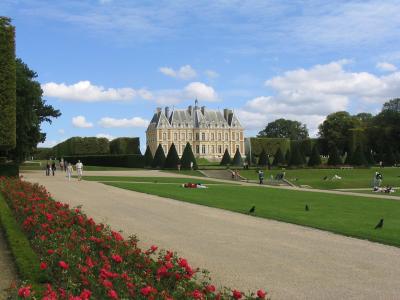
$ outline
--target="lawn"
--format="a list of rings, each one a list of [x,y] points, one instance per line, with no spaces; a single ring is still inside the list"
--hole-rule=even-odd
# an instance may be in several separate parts
[[[219,182],[212,181],[208,180],[204,180],[203,178],[184,178],[162,177],[143,177],[121,176],[83,176],[83,180],[106,182],[104,181],[133,182],[137,182],[160,183],[177,183],[179,184],[191,182],[193,183],[212,184],[219,184]]]
[[[400,247],[400,201],[320,193],[296,191],[261,187],[254,187],[227,185],[210,185],[208,189],[186,189],[174,184],[156,185],[149,183],[108,182],[106,184],[125,189],[166,197],[183,201],[229,210],[245,214],[254,204],[256,208],[255,215],[259,217],[277,220],[307,226],[321,229],[341,234],[370,240]],[[382,217],[384,221],[384,228],[376,231],[374,227]],[[306,204],[310,207],[310,211],[305,211]]]
[[[205,177],[204,174],[197,170],[179,170],[181,171],[175,170],[162,170],[162,172],[171,173],[177,174],[190,176]]]
[[[284,170],[286,173],[286,179],[297,185],[308,185],[314,188],[327,189],[360,188],[367,188],[371,187],[373,176],[377,170],[379,172],[383,175],[383,180],[382,185],[396,186],[400,186],[400,168],[370,168],[368,169],[297,169],[289,170],[291,169]],[[252,180],[258,180],[258,175],[256,170],[241,170],[240,175]],[[282,170],[265,170],[265,179],[267,182],[271,174],[274,176],[278,173],[282,173]],[[339,180],[330,180],[335,174],[343,178]],[[328,179],[324,180],[325,175]]]

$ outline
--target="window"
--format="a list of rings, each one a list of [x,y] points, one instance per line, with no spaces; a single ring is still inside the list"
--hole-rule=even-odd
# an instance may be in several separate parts
[[[183,132],[181,135],[181,140],[184,141],[185,139],[185,134]]]
[[[220,145],[218,145],[218,153],[221,154],[222,152],[222,146]]]
[[[189,133],[189,140],[192,140],[192,133]]]
[[[218,140],[221,141],[222,137],[221,138],[221,133],[218,133]]]
[[[199,154],[200,152],[200,150],[199,145],[196,145],[196,153]]]
[[[196,139],[198,142],[199,138],[199,133],[196,133]]]
[[[213,142],[214,138],[214,133],[211,133],[211,139]]]
[[[225,140],[228,141],[228,133],[225,133]]]
[[[212,145],[211,148],[211,153],[214,154],[215,153],[214,149],[215,151],[214,145]]]
[[[204,142],[205,138],[205,133],[202,133],[202,139]]]
[[[166,133],[163,133],[163,140],[166,140]]]
[[[174,140],[176,141],[178,137],[177,138],[177,133],[174,133]]]
[[[202,153],[205,154],[206,152],[206,146],[204,145],[202,145]]]

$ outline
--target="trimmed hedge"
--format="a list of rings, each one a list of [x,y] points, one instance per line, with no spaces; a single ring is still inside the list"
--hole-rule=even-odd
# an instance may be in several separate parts
[[[223,156],[220,162],[221,167],[222,166],[226,166],[231,164],[231,159],[228,149],[225,149],[224,155]]]
[[[251,147],[253,154],[257,155],[257,156],[262,152],[263,148],[269,156],[274,156],[279,147],[281,149],[282,153],[286,153],[286,151],[290,149],[290,139],[286,138],[250,138]]]
[[[85,165],[96,166],[116,167],[139,168],[144,168],[144,159],[143,155],[135,154],[130,155],[84,155],[64,156],[64,161],[74,164],[79,160]]]
[[[25,234],[21,230],[12,212],[0,191],[0,224],[4,232],[14,259],[19,274],[22,280],[27,280],[34,284],[49,282],[47,276],[38,268],[40,261],[38,257],[31,247],[31,246]]]
[[[171,168],[176,169],[178,165],[179,163],[180,165],[180,160],[175,146],[174,143],[172,143],[169,150],[164,164],[164,168]]]
[[[12,177],[16,177],[19,176],[19,165],[11,163],[8,163],[4,164],[0,163],[0,176]]]
[[[191,162],[193,162],[193,169],[197,171],[198,167],[196,159],[193,153],[192,148],[189,142],[188,141],[184,149],[183,153],[181,157],[181,168],[184,169],[191,169],[190,164],[191,166]]]
[[[140,149],[140,141],[138,137],[133,138],[125,137],[121,137],[115,139],[110,142],[109,143],[110,153],[113,154],[141,154]]]
[[[110,154],[109,140],[105,138],[89,137],[73,137],[61,143],[60,143],[53,147],[53,153],[58,157],[70,156],[81,155],[95,155]]]
[[[232,166],[242,166],[243,164],[242,158],[240,152],[238,148],[237,148],[233,159],[232,160]]]

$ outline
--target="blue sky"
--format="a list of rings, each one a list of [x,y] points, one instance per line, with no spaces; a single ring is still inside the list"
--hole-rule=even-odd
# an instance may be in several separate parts
[[[234,109],[246,129],[246,135],[254,135],[269,122],[281,117],[298,120],[306,124],[312,135],[316,134],[319,123],[331,112],[345,110],[355,113],[364,111],[376,113],[387,100],[400,95],[400,1],[233,1],[130,1],[124,0],[58,1],[32,0],[1,0],[0,14],[11,17],[16,28],[17,55],[37,73],[47,101],[64,114],[50,125],[42,125],[48,139],[43,146],[51,146],[72,136],[139,136],[144,146],[146,126],[157,106],[185,107],[198,98],[201,105],[215,109],[229,107]]]

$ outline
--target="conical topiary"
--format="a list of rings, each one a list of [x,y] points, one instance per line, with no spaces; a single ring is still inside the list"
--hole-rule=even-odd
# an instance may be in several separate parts
[[[258,163],[259,166],[267,166],[268,164],[268,157],[264,149],[263,148],[259,156]]]
[[[153,156],[152,154],[149,146],[147,146],[144,156],[144,166],[146,167],[150,167],[152,164],[153,160]]]
[[[235,166],[241,166],[243,165],[242,158],[240,153],[239,148],[237,148],[233,159],[232,161],[232,165]]]
[[[342,163],[341,157],[340,156],[336,147],[333,147],[330,152],[329,154],[329,158],[327,164],[333,166],[341,165]]]
[[[172,143],[167,155],[164,166],[164,168],[177,168],[178,165],[180,161],[179,158],[175,145]]]
[[[164,167],[165,159],[166,159],[165,156],[164,151],[160,143],[159,145],[154,156],[152,163],[152,167],[155,168],[162,168]]]
[[[230,155],[228,151],[228,149],[226,149],[223,156],[221,161],[220,164],[222,166],[230,165],[231,163],[231,159]]]
[[[274,156],[273,162],[272,165],[276,166],[283,165],[284,163],[284,159],[283,154],[280,148],[278,148]]]
[[[189,142],[188,141],[184,149],[181,159],[181,168],[184,169],[191,169],[191,162],[193,162],[193,169],[197,169],[198,168],[196,160],[193,153],[192,148]]]
[[[292,147],[291,155],[289,163],[290,166],[299,166],[303,165],[304,161],[304,159],[302,156],[298,146],[293,146],[295,147]]]
[[[321,160],[320,155],[317,144],[314,144],[308,163],[308,166],[312,167],[321,165]]]
[[[368,163],[365,157],[364,152],[361,146],[359,144],[356,149],[352,156],[352,164],[356,166],[364,166],[368,164]]]

